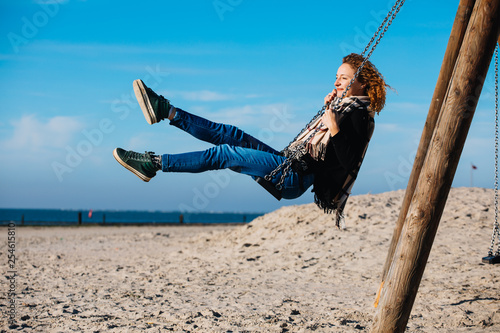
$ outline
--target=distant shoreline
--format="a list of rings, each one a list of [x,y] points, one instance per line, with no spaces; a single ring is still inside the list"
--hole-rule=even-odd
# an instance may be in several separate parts
[[[197,212],[179,212],[125,211],[73,211],[54,209],[50,210],[42,209],[0,209],[0,225],[8,225],[8,223],[13,222],[20,226],[27,225],[82,225],[86,224],[93,225],[163,225],[196,224],[200,225],[209,224],[246,223],[260,216],[264,215],[264,213],[223,213]]]
[[[151,222],[151,223],[146,222],[142,223],[133,222],[129,223],[117,223],[113,222],[107,223],[84,223],[80,224],[73,222],[67,222],[67,224],[59,222],[54,222],[54,224],[32,224],[33,221],[29,221],[30,223],[21,224],[20,222],[16,221],[0,221],[0,227],[8,227],[8,224],[12,222],[16,223],[16,227],[27,228],[32,228],[61,227],[78,228],[85,227],[83,228],[94,227],[132,227],[143,226],[174,227],[199,227],[222,226],[236,226],[245,225],[251,222],[231,222],[209,223],[176,223],[174,222],[158,223]],[[44,221],[43,223],[48,223]]]

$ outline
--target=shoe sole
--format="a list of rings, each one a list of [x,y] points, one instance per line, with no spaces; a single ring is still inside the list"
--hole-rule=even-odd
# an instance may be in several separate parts
[[[153,108],[148,97],[146,87],[142,80],[138,79],[133,82],[133,88],[138,102],[140,106],[146,120],[150,125],[154,124],[158,122],[155,115]]]
[[[135,169],[131,167],[120,158],[117,152],[117,148],[113,151],[113,155],[116,160],[124,167],[133,173],[137,176],[142,180],[146,182],[148,182],[152,179],[151,178],[146,176],[139,172]]]

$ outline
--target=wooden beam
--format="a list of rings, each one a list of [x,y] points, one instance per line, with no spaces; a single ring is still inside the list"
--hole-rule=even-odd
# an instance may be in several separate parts
[[[476,0],[461,0],[457,11],[440,72],[438,78],[421,138],[403,201],[402,207],[397,221],[382,274],[382,284],[385,279],[388,270],[393,259],[394,252],[399,239],[415,188],[431,139],[442,105],[448,86],[465,33]]]
[[[394,260],[388,271],[372,327],[372,332],[404,332],[414,302],[452,182],[476,107],[499,34],[500,20],[500,0],[477,0],[460,50],[447,92],[441,113],[438,118],[434,132],[414,192],[403,227],[400,239],[394,253]]]

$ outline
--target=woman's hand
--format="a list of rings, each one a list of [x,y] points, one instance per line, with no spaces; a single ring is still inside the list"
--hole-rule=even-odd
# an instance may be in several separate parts
[[[324,99],[324,104],[326,105],[328,103],[332,102],[335,96],[336,98],[337,94],[337,90],[335,89],[333,89],[332,92],[327,95]]]
[[[329,107],[325,110],[325,111],[321,119],[321,122],[329,129],[331,137],[337,134],[340,130],[338,123],[339,121],[339,114]]]

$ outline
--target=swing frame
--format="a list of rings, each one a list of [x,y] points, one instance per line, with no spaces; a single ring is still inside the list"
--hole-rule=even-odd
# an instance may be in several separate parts
[[[481,92],[486,74],[500,33],[500,2],[496,0],[461,0],[435,92],[444,92],[441,99],[432,99],[438,102],[437,112],[431,116],[435,121],[426,123],[417,154],[410,179],[405,195],[403,205],[387,259],[379,294],[380,298],[371,331],[375,333],[404,332],[411,312],[446,202],[460,157],[477,104],[478,96]],[[428,120],[432,113],[430,108]]]

